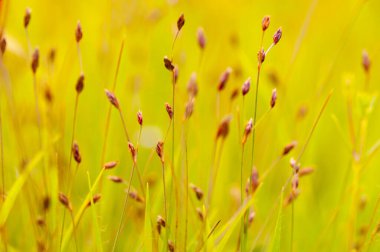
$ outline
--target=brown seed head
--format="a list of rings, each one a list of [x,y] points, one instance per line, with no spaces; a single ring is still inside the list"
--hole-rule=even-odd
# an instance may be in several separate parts
[[[27,28],[30,22],[31,16],[31,10],[28,8],[27,7],[25,12],[24,19],[24,28]]]
[[[299,177],[297,173],[295,174],[294,175],[292,181],[292,190],[295,191],[298,189],[299,183]]]
[[[195,72],[194,71],[191,75],[190,79],[187,86],[187,91],[190,98],[196,97],[198,93],[197,77]]]
[[[111,161],[107,162],[103,165],[104,169],[112,169],[116,167],[118,163],[118,161]]]
[[[171,106],[167,103],[165,103],[165,107],[167,112],[170,119],[172,119],[173,115],[173,110]]]
[[[67,196],[60,192],[58,195],[59,200],[63,206],[64,205],[68,210],[72,211],[72,207],[70,202]]]
[[[266,29],[269,27],[270,23],[270,16],[264,16],[263,20],[262,21],[262,31],[268,30]]]
[[[45,196],[43,200],[43,207],[44,211],[47,211],[50,207],[50,198],[49,196]]]
[[[0,49],[2,54],[4,54],[6,49],[7,42],[4,36],[1,38],[0,45]]]
[[[173,71],[174,67],[174,65],[173,65],[171,60],[166,56],[164,58],[164,65],[167,70],[172,71]]]
[[[81,74],[77,81],[76,86],[76,91],[79,95],[83,90],[84,86],[84,76],[85,75]]]
[[[92,200],[95,205],[99,200],[100,202],[101,196],[100,194],[99,194],[95,194],[97,195],[94,195]],[[86,206],[88,207],[91,206],[92,203],[91,200],[89,200]]]
[[[178,66],[175,65],[173,69],[173,83],[176,84],[178,80],[179,71]]]
[[[276,32],[273,37],[273,43],[276,45],[280,40],[282,36],[282,30],[280,27]]]
[[[157,143],[156,150],[156,151],[158,155],[159,156],[162,163],[164,162],[164,152],[163,154],[164,148],[164,143],[160,141]]]
[[[49,86],[46,86],[45,90],[44,91],[44,96],[46,100],[48,103],[52,103],[53,101],[53,94]]]
[[[230,75],[232,71],[232,68],[228,67],[221,75],[219,80],[218,91],[222,91],[225,87],[229,78]]]
[[[36,72],[39,65],[39,50],[40,49],[36,48],[33,53],[32,57],[32,61],[31,66],[33,73],[37,73]]]
[[[185,21],[184,14],[180,14],[182,15],[178,18],[177,22],[177,26],[178,32],[181,30],[185,23]]]
[[[112,175],[108,176],[108,179],[113,182],[116,183],[122,183],[123,181],[124,180],[120,177]]]
[[[368,73],[370,70],[371,62],[368,54],[366,50],[363,50],[362,55],[362,64],[365,71],[366,72]]]
[[[202,210],[198,207],[197,206],[196,211],[198,215],[198,216],[203,223],[204,220],[204,214]]]
[[[118,109],[119,109],[119,104],[118,100],[114,94],[115,93],[113,93],[110,91],[106,89],[105,88],[105,92],[108,99],[112,105]]]
[[[199,47],[203,50],[204,50],[206,44],[206,40],[203,28],[201,27],[199,27],[197,31],[197,39]]]
[[[166,222],[164,218],[160,215],[157,216],[157,221],[156,221],[158,225],[163,226],[161,227],[166,227]]]
[[[55,60],[56,56],[56,50],[53,48],[51,48],[48,54],[48,59],[51,64],[53,64]]]
[[[191,116],[193,112],[194,108],[194,99],[195,98],[191,99],[187,102],[185,110],[185,116],[184,114],[185,119],[189,119]]]
[[[265,53],[264,49],[262,49],[258,51],[257,56],[259,64],[262,64],[265,60]]]
[[[198,187],[193,184],[190,184],[191,189],[193,190],[198,200],[201,200],[202,199],[204,194],[202,190]]]
[[[250,77],[243,83],[242,88],[242,95],[244,96],[249,92],[251,83],[251,79]]]
[[[297,141],[292,141],[292,142],[286,145],[283,150],[282,155],[284,156],[286,155],[293,149],[297,146]]]
[[[301,169],[300,169],[299,173],[299,177],[305,176],[310,174],[314,172],[314,169],[311,167],[306,167]]]
[[[81,40],[83,36],[83,34],[81,24],[79,20],[77,23],[77,25],[75,33],[76,42],[79,43]]]
[[[233,89],[232,93],[231,91],[230,100],[232,101],[237,97],[239,93],[239,89],[238,88],[234,88],[236,89]]]
[[[290,161],[290,166],[293,168],[294,172],[294,173],[298,173],[300,168],[300,164],[298,163],[297,162],[294,158],[291,158]]]
[[[247,195],[253,194],[257,189],[260,183],[259,180],[259,175],[258,171],[256,167],[254,167],[252,171],[251,175],[248,180],[247,186],[246,187],[246,191]]]
[[[137,114],[137,120],[140,126],[144,125],[143,124],[143,116],[141,111],[138,111]]]
[[[129,193],[129,197],[140,203],[144,202],[143,198],[135,191],[130,191]]]
[[[136,162],[137,160],[137,153],[135,148],[131,142],[128,142],[128,146],[131,154],[132,156],[133,162]]]
[[[219,137],[224,138],[228,135],[229,129],[229,124],[232,118],[231,115],[228,115],[223,118],[218,128],[216,138],[217,140]]]
[[[272,108],[275,106],[277,98],[277,92],[276,88],[272,90],[272,94],[270,102],[271,109]]]
[[[79,152],[79,147],[78,143],[74,141],[72,148],[72,153],[75,161],[79,164],[80,164],[82,159],[81,160],[80,150]]]
[[[246,125],[242,141],[243,146],[246,142],[250,133],[251,133],[253,126],[253,120],[251,117],[250,119]]]

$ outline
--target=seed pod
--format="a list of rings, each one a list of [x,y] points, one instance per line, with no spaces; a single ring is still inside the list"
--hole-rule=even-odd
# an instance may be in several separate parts
[[[110,175],[109,177],[108,175],[108,179],[113,182],[116,183],[122,183],[123,181],[123,179],[117,176]]]
[[[246,125],[242,141],[243,146],[246,142],[250,133],[251,133],[253,126],[253,120],[251,117],[250,119]]]
[[[199,47],[203,50],[204,50],[206,44],[206,40],[203,28],[201,27],[199,27],[197,31],[197,39]]]
[[[157,143],[156,150],[156,151],[158,155],[159,156],[162,163],[164,162],[164,152],[163,154],[164,148],[164,143],[160,141]]]
[[[31,11],[28,7],[25,12],[24,19],[24,28],[26,29],[28,26],[30,22],[31,16]]]
[[[7,42],[5,38],[6,37],[2,37],[0,43],[0,49],[2,54],[4,54],[6,49]]]
[[[50,206],[50,198],[49,196],[45,196],[43,200],[43,207],[44,211],[45,211],[49,210]]]
[[[190,79],[187,86],[187,90],[189,97],[191,97],[192,98],[197,96],[198,92],[197,77],[195,72],[194,71],[191,75]]]
[[[301,169],[300,169],[299,173],[299,177],[305,176],[310,174],[314,172],[314,169],[311,167],[306,167]]]
[[[262,21],[262,31],[268,30],[266,29],[269,27],[270,23],[270,17],[268,16],[264,16],[263,20]]]
[[[232,101],[237,97],[239,93],[239,89],[238,88],[234,88],[236,89],[233,89],[232,93],[231,91],[230,100]]]
[[[276,88],[272,90],[272,94],[270,104],[271,108],[273,108],[275,106],[277,98],[277,92]]]
[[[136,163],[137,159],[137,153],[135,148],[131,142],[128,142],[128,146],[131,154],[132,156],[133,162]]]
[[[119,104],[118,100],[114,94],[115,93],[113,93],[110,91],[106,89],[105,88],[105,92],[108,99],[112,105],[118,109],[119,109]]]
[[[280,40],[282,36],[282,30],[280,27],[276,32],[273,37],[273,43],[276,45]]]
[[[81,74],[77,81],[76,87],[76,91],[79,95],[81,93],[84,87],[84,76],[85,75]]]
[[[219,81],[218,90],[219,92],[223,90],[224,89],[226,85],[230,75],[232,71],[232,68],[228,67],[221,75]]]
[[[188,101],[186,105],[185,112],[185,119],[189,119],[191,116],[193,112],[194,106],[194,99],[192,99]]]
[[[95,194],[97,195],[94,195],[92,200],[95,205],[99,200],[100,202],[101,196],[100,194],[99,194]],[[89,200],[86,206],[88,207],[91,206],[92,203],[91,200]]]
[[[204,194],[202,190],[198,187],[193,184],[190,184],[191,189],[193,190],[198,200],[201,200],[202,199]]]
[[[35,74],[39,65],[39,52],[38,48],[36,48],[33,53],[32,57],[32,61],[31,66],[33,73]]]
[[[202,210],[198,207],[197,206],[196,211],[198,215],[198,216],[203,223],[204,220],[204,214]]]
[[[81,158],[80,152],[79,149],[79,144],[78,146],[77,142],[74,141],[72,148],[72,152],[74,159],[77,163],[78,164],[80,164],[82,159]]]
[[[110,161],[108,162],[103,165],[104,169],[111,169],[117,166],[118,162],[119,161]]]
[[[368,54],[367,51],[363,50],[362,57],[362,64],[365,71],[367,74],[370,70],[371,62]]]
[[[232,118],[230,115],[224,117],[219,126],[217,132],[216,139],[220,138],[218,137],[224,138],[228,135],[229,129],[229,124]]]
[[[182,15],[178,18],[177,22],[177,26],[178,32],[181,30],[185,23],[185,21],[184,14],[180,14]]]
[[[243,83],[242,88],[242,95],[244,96],[249,92],[251,83],[251,79],[250,77]]]
[[[292,190],[295,191],[298,189],[299,183],[299,177],[297,173],[295,174],[294,175],[292,181]]]
[[[70,202],[67,196],[60,192],[58,195],[59,200],[63,206],[64,205],[68,210],[72,211],[72,207]]]
[[[160,215],[157,216],[157,222],[156,220],[157,224],[158,224],[163,227],[166,227],[166,222],[164,218]]]
[[[286,145],[283,150],[282,155],[284,156],[288,154],[292,149],[296,147],[297,143],[297,141],[292,141],[292,142]]]
[[[78,21],[75,33],[76,42],[79,43],[81,40],[83,36],[83,34],[81,25],[80,21]]]
[[[265,52],[262,48],[257,54],[257,56],[259,64],[262,64],[265,60],[265,55],[266,57]]]
[[[143,203],[144,202],[143,198],[139,195],[138,194],[136,191],[130,191],[129,193],[129,197],[140,203]]]
[[[137,114],[137,120],[140,126],[144,125],[143,124],[143,116],[141,111],[138,111]]]
[[[247,186],[246,187],[246,191],[247,195],[253,194],[257,189],[260,183],[259,180],[259,175],[258,171],[256,167],[254,167],[252,171],[251,175],[248,180]]]
[[[174,65],[173,65],[171,60],[166,56],[164,58],[164,65],[167,70],[172,71],[173,71],[174,67]]]
[[[165,103],[165,107],[167,112],[170,119],[172,119],[173,115],[173,110],[171,106],[167,103]]]

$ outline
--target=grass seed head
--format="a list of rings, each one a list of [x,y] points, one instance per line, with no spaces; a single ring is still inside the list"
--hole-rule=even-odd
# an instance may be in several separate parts
[[[76,41],[78,44],[81,40],[83,36],[83,34],[81,24],[79,20],[77,23],[76,31],[75,29],[75,35]]]
[[[370,70],[371,62],[368,54],[366,50],[363,50],[362,55],[362,65],[366,73],[368,73]]]
[[[242,142],[243,146],[245,144],[248,138],[248,137],[252,130],[253,126],[253,120],[251,117],[250,119],[247,123],[245,128],[243,137]]]
[[[60,192],[58,195],[58,198],[61,204],[67,208],[68,210],[72,211],[72,207],[70,202],[67,196]]]
[[[129,197],[136,201],[136,202],[143,203],[144,201],[142,197],[135,191],[130,191],[129,193]]]
[[[136,150],[134,146],[131,142],[128,142],[128,147],[132,156],[133,162],[136,162],[137,160],[137,154]]]
[[[79,146],[77,142],[74,141],[72,148],[72,151],[74,159],[77,163],[78,164],[80,164],[82,160],[81,155],[79,150]]]
[[[185,21],[184,14],[181,14],[177,21],[177,26],[178,32],[181,30],[185,23]]]
[[[266,57],[264,49],[262,49],[258,51],[257,56],[259,64],[262,64],[265,60],[265,55]]]
[[[268,29],[268,28],[270,24],[270,16],[264,16],[263,20],[262,21],[262,30],[263,32]]]
[[[217,132],[216,139],[220,138],[224,139],[228,134],[229,130],[229,124],[232,118],[231,115],[228,115],[223,118],[218,128]]]
[[[111,175],[107,177],[109,178],[108,179],[113,182],[116,183],[121,183],[125,181],[120,177],[112,175]]]
[[[232,69],[233,68],[229,67],[221,74],[219,81],[218,90],[219,92],[223,90],[225,87],[228,81],[230,75],[232,71]]]
[[[297,146],[297,141],[292,141],[292,142],[286,145],[283,150],[282,155],[284,156],[286,155]]]
[[[232,90],[230,97],[230,101],[233,101],[236,97],[237,99],[238,93],[239,95],[239,90],[240,89],[236,88]]]
[[[76,86],[76,91],[79,95],[83,90],[84,86],[84,76],[85,75],[81,74],[77,81]]]
[[[200,47],[203,51],[206,45],[206,40],[203,28],[201,27],[199,27],[197,31],[197,39],[199,47]]]
[[[195,195],[198,200],[202,200],[204,194],[202,190],[198,187],[193,184],[190,184],[191,189],[194,191]]]
[[[106,89],[105,88],[105,92],[108,99],[113,106],[118,109],[120,108],[119,105],[118,99],[116,97],[114,93]]]
[[[32,56],[32,60],[31,67],[34,74],[35,74],[39,65],[39,50],[40,49],[36,48],[33,53]]]
[[[179,74],[179,70],[177,65],[175,65],[173,69],[173,83],[176,84],[177,84]]]
[[[166,56],[164,58],[164,65],[167,70],[172,71],[173,71],[174,67],[174,65],[173,65],[171,60]]]
[[[277,98],[277,92],[276,88],[272,90],[272,94],[270,102],[270,107],[273,108],[275,106]]]
[[[298,173],[300,168],[300,164],[298,163],[297,162],[294,158],[291,158],[290,161],[290,165],[293,169],[294,173]]]
[[[203,222],[205,218],[203,211],[198,207],[197,206],[196,211],[200,220]]]
[[[158,215],[157,218],[156,222],[158,222],[156,223],[163,227],[166,227],[166,222],[164,218],[160,215]]]
[[[247,182],[246,189],[247,196],[248,195],[253,195],[257,189],[260,183],[259,180],[259,175],[258,171],[256,167],[254,167],[250,176]]]
[[[164,143],[161,141],[159,141],[156,146],[156,152],[160,159],[163,164],[164,162]]]
[[[242,95],[244,96],[249,92],[251,83],[251,79],[250,77],[243,83],[242,88]]]
[[[299,173],[299,177],[305,176],[310,174],[314,172],[314,169],[311,167],[306,167],[301,169],[300,169]]]
[[[255,218],[256,214],[254,211],[251,211],[248,218],[248,223],[251,225],[253,222]]]
[[[111,161],[107,162],[103,165],[104,169],[112,169],[116,167],[118,163],[118,161]]]
[[[170,119],[172,119],[173,115],[173,110],[171,106],[167,103],[165,103],[165,107],[167,112]]]
[[[280,27],[276,32],[273,37],[273,43],[276,45],[280,40],[282,36],[282,30]]]
[[[189,100],[186,105],[185,110],[185,120],[190,118],[193,113],[194,107],[194,98],[193,98]]]
[[[137,114],[137,120],[140,126],[144,125],[143,124],[143,116],[141,111],[138,111]]]
[[[0,49],[2,54],[4,54],[6,49],[7,43],[6,39],[3,35],[0,41]]]
[[[26,29],[28,26],[30,22],[31,18],[31,10],[28,8],[27,7],[24,15],[24,28]]]
[[[195,72],[194,71],[191,75],[190,79],[187,86],[187,90],[189,97],[196,97],[198,93],[197,76]]]
[[[101,196],[100,194],[99,194],[95,194],[97,195],[94,195],[92,200],[95,205],[99,200],[100,202]],[[88,207],[91,206],[92,203],[91,200],[89,200],[86,206]]]

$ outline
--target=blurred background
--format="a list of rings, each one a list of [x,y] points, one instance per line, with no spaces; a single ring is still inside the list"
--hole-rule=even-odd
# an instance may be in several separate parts
[[[307,141],[309,134],[327,96],[333,93],[300,160],[301,167],[312,167],[315,172],[300,179],[298,196],[292,205],[282,208],[281,251],[346,251],[351,249],[377,251],[380,247],[377,237],[379,185],[380,110],[377,101],[380,77],[378,59],[380,52],[379,14],[380,0],[320,0],[248,1],[238,0],[200,1],[196,0],[74,1],[21,0],[17,1],[1,1],[1,26],[7,45],[1,61],[1,78],[0,101],[1,107],[5,194],[11,189],[24,167],[40,149],[35,111],[35,94],[33,88],[33,74],[30,68],[32,51],[39,48],[40,60],[36,76],[44,136],[48,179],[47,190],[43,183],[41,167],[33,169],[24,188],[17,198],[2,231],[2,251],[6,247],[12,251],[58,251],[63,207],[57,203],[55,192],[65,190],[65,174],[74,172],[74,165],[68,170],[76,92],[75,85],[81,72],[75,38],[75,29],[79,20],[84,31],[80,46],[85,84],[79,99],[75,138],[80,147],[82,161],[76,174],[70,199],[75,213],[88,193],[87,170],[93,182],[99,173],[109,103],[103,89],[112,89],[121,45],[124,41],[115,93],[120,103],[132,141],[136,145],[139,134],[136,112],[142,110],[144,121],[139,149],[139,167],[144,183],[149,181],[152,222],[162,211],[161,164],[154,151],[157,141],[163,140],[170,122],[164,104],[172,99],[171,74],[164,68],[163,57],[171,54],[173,40],[177,31],[176,21],[183,12],[185,24],[178,36],[173,52],[173,61],[179,68],[175,109],[175,166],[179,174],[185,163],[182,138],[187,134],[187,159],[190,181],[207,193],[210,169],[213,165],[213,153],[217,128],[224,115],[232,114],[230,129],[220,156],[220,165],[208,221],[211,227],[220,219],[222,227],[240,208],[240,186],[241,138],[246,122],[253,116],[257,68],[257,52],[260,48],[262,18],[268,14],[272,20],[262,42],[265,50],[271,45],[273,35],[280,26],[283,34],[280,42],[270,50],[262,66],[258,97],[257,118],[262,120],[256,129],[254,164],[260,175],[272,167],[254,196],[253,211],[255,216],[248,233],[248,251],[267,251],[275,233],[280,193],[292,171],[289,165],[290,157],[298,157]],[[123,206],[126,186],[114,184],[104,176],[94,193],[101,191],[102,197],[96,208],[103,250],[111,251]],[[122,126],[117,111],[113,109],[104,161],[119,160],[118,166],[106,175],[116,175],[128,181],[132,165]],[[144,250],[144,204],[131,200],[126,210],[125,225],[120,235],[117,251]],[[90,213],[85,213],[76,229],[79,251],[97,251],[94,222]],[[204,207],[191,195],[188,225],[188,251],[196,251],[198,234],[203,225],[195,209]],[[198,93],[192,117],[185,124],[183,118],[187,96],[187,85],[193,71],[197,74]],[[248,140],[244,156],[244,182],[250,175],[251,140]],[[229,66],[233,71],[225,89],[218,94],[219,77]],[[228,240],[224,251],[238,250],[239,225]],[[167,175],[170,182],[171,140],[170,135],[165,150]],[[44,217],[41,203],[46,195],[53,197],[49,213]],[[203,27],[206,40],[205,50],[200,49],[197,40],[197,29]],[[281,157],[284,145],[296,140],[299,144],[288,156]],[[240,93],[242,83],[251,77],[251,91],[243,99]],[[276,87],[278,99],[276,106],[268,113],[270,97]],[[31,9],[31,19],[26,33],[23,24],[26,7]],[[363,51],[368,54],[370,66],[367,72],[363,66]],[[47,228],[39,228],[35,221],[43,215]],[[136,176],[131,185],[143,196]],[[238,88],[239,92],[237,99],[230,100],[231,93]],[[74,240],[70,240],[67,250],[75,250]],[[70,227],[70,217],[66,215],[65,231]],[[284,202],[290,193],[289,185],[285,188]],[[215,239],[215,249],[221,240]],[[175,199],[172,191],[169,197]]]

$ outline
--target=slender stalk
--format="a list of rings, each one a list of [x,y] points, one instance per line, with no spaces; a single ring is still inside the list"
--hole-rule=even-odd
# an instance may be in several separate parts
[[[70,210],[70,214],[73,226],[73,231],[75,243],[76,250],[77,252],[79,251],[78,248],[77,233],[75,223],[73,212],[74,211]]]
[[[4,152],[3,135],[2,118],[1,103],[0,101],[0,155],[1,155],[0,159],[2,182],[2,187],[1,202],[4,202],[5,198],[5,180],[4,163]]]
[[[244,150],[245,144],[242,144],[241,158],[240,177],[240,191],[241,203],[241,207],[243,206],[244,200],[244,193],[243,180],[243,176],[244,158]],[[240,245],[241,251],[245,251],[246,249],[246,244],[244,240],[245,236],[244,234],[245,232],[245,214],[244,214],[241,219],[241,224],[240,241]]]

